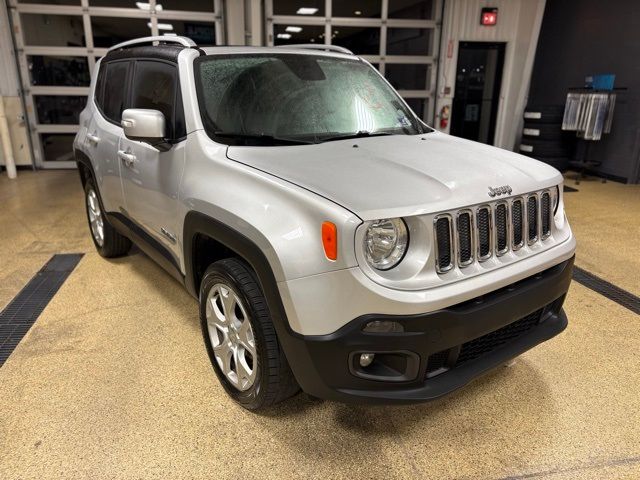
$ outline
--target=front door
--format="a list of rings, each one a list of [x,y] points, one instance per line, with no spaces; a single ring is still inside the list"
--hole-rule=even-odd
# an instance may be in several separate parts
[[[506,43],[469,42],[460,42],[459,48],[454,98],[452,108],[451,128],[450,133],[456,136],[489,144],[494,144],[495,128],[499,102]]]
[[[135,60],[134,65],[130,108],[141,108],[158,110],[165,116],[167,140],[174,145],[167,151],[161,152],[147,143],[128,139],[123,135],[120,139],[118,154],[121,158],[120,167],[127,216],[147,242],[160,247],[160,254],[170,253],[172,263],[177,264],[181,247],[178,242],[179,234],[179,225],[177,219],[179,186],[185,159],[184,125],[178,85],[177,69],[175,64],[157,60]]]

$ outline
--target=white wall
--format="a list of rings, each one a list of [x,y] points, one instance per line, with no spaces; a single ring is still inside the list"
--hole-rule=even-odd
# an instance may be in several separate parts
[[[5,0],[0,0],[0,94],[4,100],[4,106],[10,133],[14,159],[17,165],[31,165],[31,157],[23,114],[22,104],[19,95],[19,84],[15,61],[13,54],[13,44],[10,31],[7,8]],[[3,151],[0,147],[0,165],[4,165]]]
[[[435,128],[440,129],[439,113],[444,105],[452,106],[455,86],[458,46],[461,41],[507,42],[498,114],[496,124],[495,145],[512,151],[521,129],[522,120],[539,32],[546,0],[445,0],[445,10],[443,18],[442,40],[440,49]],[[484,7],[498,7],[498,21],[496,26],[480,26],[481,9]],[[449,94],[444,94],[446,86],[450,90]],[[448,133],[450,124],[442,130]]]

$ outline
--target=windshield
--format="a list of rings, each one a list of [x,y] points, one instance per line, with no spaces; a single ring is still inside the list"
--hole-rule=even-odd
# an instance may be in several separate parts
[[[426,131],[415,116],[404,104],[398,95],[371,66],[361,60],[315,55],[275,54],[243,54],[200,57],[196,62],[196,82],[202,118],[209,135],[222,143],[237,145],[272,145],[315,143],[346,138],[391,134],[414,135]]]

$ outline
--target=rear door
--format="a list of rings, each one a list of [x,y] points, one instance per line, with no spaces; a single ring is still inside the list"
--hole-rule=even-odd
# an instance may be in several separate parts
[[[134,161],[121,162],[120,167],[127,213],[131,220],[155,241],[171,253],[174,261],[179,258],[180,246],[177,241],[180,227],[177,220],[179,184],[184,167],[184,150],[186,136],[182,103],[180,93],[177,67],[174,63],[153,59],[139,59],[134,61],[131,88],[130,108],[154,109],[163,113],[166,123],[166,137],[171,146],[170,150],[162,152],[146,143],[128,139],[121,135],[119,153]]]
[[[85,141],[86,150],[93,161],[98,186],[104,207],[107,212],[119,212],[125,207],[124,198],[120,177],[120,160],[118,154],[120,139],[122,135],[122,129],[120,125],[122,111],[126,108],[127,97],[126,86],[128,84],[131,67],[131,60],[120,60],[101,65],[94,96],[95,107],[93,115],[88,126]]]

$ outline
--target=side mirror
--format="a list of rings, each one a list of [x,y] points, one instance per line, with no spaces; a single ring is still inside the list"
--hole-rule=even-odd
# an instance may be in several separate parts
[[[125,135],[128,139],[146,142],[155,147],[165,143],[165,119],[163,114],[159,110],[131,108],[123,111],[121,123]]]

